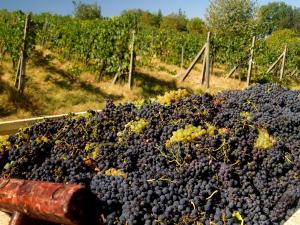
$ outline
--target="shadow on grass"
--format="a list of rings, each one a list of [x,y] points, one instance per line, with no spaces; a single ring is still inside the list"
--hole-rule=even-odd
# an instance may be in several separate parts
[[[0,80],[1,78],[4,74],[4,70],[2,65],[0,65]]]
[[[52,65],[48,65],[46,66],[45,67],[46,71],[52,74],[58,74],[60,76],[64,79],[71,83],[75,82],[76,80],[72,74],[62,69],[56,68],[56,67]]]
[[[143,97],[147,99],[148,98],[154,97],[158,95],[161,95],[168,91],[175,90],[177,89],[177,86],[175,80],[165,81],[166,80],[161,80],[143,73],[139,72],[138,72],[134,74],[133,79],[134,84],[142,88],[142,93]]]
[[[53,59],[53,56],[49,54],[49,55],[44,56],[42,51],[40,50],[36,50],[36,48],[33,52],[31,59],[32,63],[36,66],[48,66],[50,61]]]
[[[82,81],[78,81],[78,83],[79,87],[83,89],[83,90],[92,94],[95,94],[104,98],[105,99],[119,100],[120,99],[124,96],[120,95],[116,95],[108,94],[102,91],[100,88],[96,87],[90,83],[89,83]]]
[[[7,102],[2,102],[0,106],[0,117],[4,116],[8,116],[17,113],[18,110],[21,109],[25,111],[31,112],[32,115],[39,115],[43,114],[43,105],[39,103],[35,97],[30,94],[20,92],[16,89],[15,88],[10,86],[10,84],[2,80],[0,80],[0,88],[3,92],[7,92]]]
[[[62,69],[59,69],[53,66],[49,65],[45,67],[47,71],[49,74],[46,78],[45,80],[51,82],[56,86],[61,89],[65,89],[69,91],[71,91],[77,89],[81,89],[87,93],[95,95],[99,97],[99,99],[107,99],[118,100],[124,97],[122,96],[124,95],[118,95],[108,94],[103,91],[99,88],[88,82],[81,80],[80,77],[75,78],[68,72]],[[60,78],[56,79],[52,74],[57,74]],[[81,103],[82,102],[77,102],[77,104]]]

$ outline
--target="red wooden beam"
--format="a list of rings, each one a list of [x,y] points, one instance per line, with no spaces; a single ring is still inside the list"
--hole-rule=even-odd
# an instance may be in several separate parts
[[[11,179],[6,179],[0,178],[0,210],[15,213],[10,225],[23,225],[27,224],[26,214],[30,218],[35,218],[41,220],[59,224],[70,225],[98,225],[102,223],[99,220],[99,213],[97,209],[98,204],[96,198],[84,186],[73,184],[64,184],[34,181]]]

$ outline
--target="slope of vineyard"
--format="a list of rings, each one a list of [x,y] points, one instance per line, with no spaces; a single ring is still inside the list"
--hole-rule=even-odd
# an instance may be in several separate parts
[[[25,129],[1,142],[0,167],[3,167],[2,176],[16,178],[61,182],[84,183],[98,196],[104,224],[145,224],[149,225],[160,224],[170,225],[175,224],[197,225],[201,224],[252,225],[282,225],[300,206],[300,132],[300,91],[292,91],[273,84],[253,86],[243,91],[226,91],[213,96],[209,94],[197,95],[190,95],[184,90],[171,92],[154,100],[140,104],[128,103],[116,106],[109,100],[105,108],[99,113],[92,111],[83,116],[70,115],[54,121],[47,120]]]
[[[105,99],[112,99],[117,102],[135,101],[141,99],[147,99],[163,93],[170,90],[174,90],[181,87],[187,88],[192,92],[201,92],[201,87],[197,80],[200,76],[201,65],[193,71],[187,81],[183,83],[179,82],[177,78],[172,75],[179,73],[180,68],[176,66],[166,64],[156,60],[153,67],[138,67],[136,73],[133,77],[134,81],[134,89],[130,91],[123,81],[114,85],[111,84],[111,79],[105,77],[101,82],[95,82],[96,74],[88,72],[79,72],[80,74],[74,74],[74,69],[77,64],[61,59],[55,54],[50,51],[37,46],[33,56],[27,67],[27,79],[24,93],[18,93],[13,87],[13,79],[14,73],[10,61],[3,61],[0,65],[0,83],[1,87],[0,98],[1,105],[0,110],[1,121],[19,118],[27,118],[33,116],[59,114],[73,112],[85,111],[91,108],[98,109],[102,108]],[[213,76],[211,92],[215,92],[226,89],[240,89],[244,87],[244,83],[232,79],[226,80],[223,78]],[[224,69],[215,70],[215,75],[219,75],[224,73]]]

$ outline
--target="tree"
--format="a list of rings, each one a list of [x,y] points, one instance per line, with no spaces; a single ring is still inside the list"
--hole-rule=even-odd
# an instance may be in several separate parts
[[[270,33],[275,30],[279,29],[292,28],[295,26],[295,16],[296,10],[293,9],[292,6],[285,4],[287,3],[281,2],[271,2],[273,3],[268,3],[268,4],[261,7],[260,8],[258,12],[258,23],[262,30],[262,32],[266,32]]]
[[[255,3],[251,0],[211,0],[210,5],[208,9],[206,14],[206,18],[209,28],[215,33],[222,34],[220,35],[243,36],[253,32],[254,28],[254,18],[256,10],[255,9]]]
[[[158,26],[157,19],[155,15],[147,11],[144,11],[141,15],[140,20],[141,24],[152,26]]]
[[[136,18],[136,19],[139,24],[151,26],[159,27],[159,21],[158,15],[152,13],[148,11],[145,11],[141,9],[129,9],[131,10],[126,10],[122,11],[121,16],[127,16]]]
[[[177,15],[173,13],[167,16],[163,17],[162,21],[161,22],[160,27],[163,28],[172,29],[180,31],[184,31],[186,30],[187,20],[185,15],[180,9]]]
[[[196,17],[191,19],[187,22],[187,28],[188,32],[193,33],[201,33],[205,32],[206,28],[205,24],[200,18]]]
[[[210,5],[207,11],[206,16],[206,20],[210,30],[215,34],[216,34],[216,38],[214,38],[214,44],[215,54],[218,61],[224,63],[228,63],[232,66],[237,64],[242,60],[247,58],[249,52],[247,52],[252,41],[252,36],[256,34],[256,28],[254,18],[255,18],[256,10],[254,2],[251,0],[211,0]]]
[[[294,28],[299,34],[300,32],[300,8],[296,8],[295,10],[294,8],[294,17],[295,21]]]
[[[163,15],[161,9],[159,9],[156,15],[157,23],[159,27],[160,25],[160,24],[163,18]]]
[[[94,19],[101,18],[101,8],[102,7],[98,6],[97,2],[96,2],[92,4],[85,4],[80,1],[76,1],[74,0],[73,2],[74,8],[74,12],[75,18],[85,20],[89,20]]]

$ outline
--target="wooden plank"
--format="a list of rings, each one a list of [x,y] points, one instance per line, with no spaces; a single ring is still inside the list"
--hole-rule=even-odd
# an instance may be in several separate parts
[[[300,225],[300,209],[298,209],[291,217],[289,220],[284,223],[284,225]]]
[[[202,70],[200,76],[200,83],[203,85],[204,84],[206,67],[206,57],[203,58],[203,63]]]
[[[179,76],[183,75],[182,74],[184,62],[184,46],[182,46],[181,53],[181,58],[180,69]]]
[[[284,53],[282,53],[275,62],[271,65],[267,71],[267,73],[270,73],[272,70],[278,63],[282,58]]]
[[[284,73],[286,59],[287,53],[287,45],[285,45],[285,47],[283,55],[282,63],[280,73],[280,81],[282,81]]]
[[[19,75],[20,66],[21,62],[21,57],[19,57],[18,64],[17,65],[17,69],[15,75],[14,86],[17,87]]]
[[[237,70],[240,65],[239,63],[238,65],[237,65],[226,75],[225,79],[227,79],[231,76],[232,76],[233,73]]]
[[[210,40],[211,34],[212,33],[208,32],[207,39],[205,55],[206,58],[205,63],[206,61],[205,74],[205,84],[206,88],[209,88],[210,86],[210,70],[211,72],[210,68],[211,64],[210,63],[211,59],[210,61]]]
[[[251,85],[250,84],[250,83],[252,72],[253,65],[254,51],[256,39],[256,37],[254,36],[252,41],[251,52],[249,63],[247,77],[247,86]]]
[[[112,84],[116,84],[117,81],[119,76],[118,72],[119,74],[119,70],[115,75],[113,80],[112,83]]]
[[[132,43],[130,55],[130,64],[129,71],[128,86],[130,90],[132,86],[132,76],[133,70],[134,58],[134,54],[135,38],[135,32],[133,32]]]
[[[62,114],[58,115],[55,115],[47,116],[32,118],[18,120],[10,121],[0,122],[0,135],[7,135],[15,133],[21,128],[27,127],[39,122],[41,122],[45,119],[58,119],[68,115],[69,114]],[[88,112],[78,112],[74,114],[77,115],[81,115],[86,113]],[[95,111],[99,112],[102,110],[97,110]]]
[[[296,69],[293,71],[292,72],[290,75],[291,77],[297,74],[297,70]]]
[[[187,70],[186,71],[184,75],[183,76],[181,81],[184,81],[187,77],[191,71],[194,67],[197,62],[200,58],[204,52],[206,48],[206,44],[205,44],[194,59]]]

